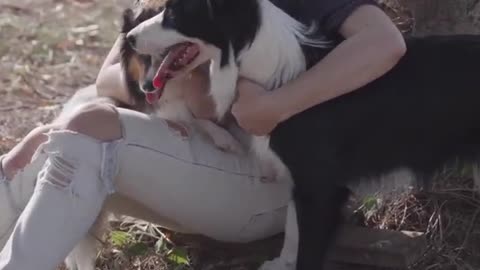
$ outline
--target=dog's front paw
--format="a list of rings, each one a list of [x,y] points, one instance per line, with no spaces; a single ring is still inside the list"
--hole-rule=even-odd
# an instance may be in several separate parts
[[[236,154],[244,154],[245,150],[238,140],[234,137],[228,131],[214,123],[208,120],[200,119],[196,119],[195,121],[200,129],[215,146],[221,150],[226,152],[230,152]]]
[[[291,263],[289,263],[285,261],[280,258],[277,258],[271,261],[267,261],[261,265],[259,269],[257,270],[295,270],[295,265]]]

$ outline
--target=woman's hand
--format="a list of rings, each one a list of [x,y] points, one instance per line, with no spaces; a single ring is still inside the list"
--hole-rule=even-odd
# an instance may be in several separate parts
[[[240,79],[237,85],[238,89],[238,97],[232,108],[232,114],[236,119],[241,128],[251,134],[260,136],[269,134],[277,125],[280,121],[281,111],[276,105],[274,101],[271,98],[269,93],[261,86],[255,83],[245,79]]]

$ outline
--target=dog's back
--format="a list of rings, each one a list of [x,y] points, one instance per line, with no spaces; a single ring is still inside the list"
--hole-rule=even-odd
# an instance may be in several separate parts
[[[314,257],[307,253],[299,254],[299,269],[312,269],[319,254],[324,254],[340,221],[339,210],[348,196],[345,186],[348,182],[362,181],[407,168],[426,180],[432,173],[450,161],[476,161],[480,154],[480,77],[478,73],[478,61],[480,57],[480,36],[458,36],[442,37],[408,38],[408,52],[392,70],[382,77],[351,93],[316,106],[291,118],[277,127],[271,135],[271,146],[288,166],[295,182],[295,197],[300,205],[299,220],[308,220],[308,225],[301,227],[301,235],[308,235],[304,248],[318,252]]]

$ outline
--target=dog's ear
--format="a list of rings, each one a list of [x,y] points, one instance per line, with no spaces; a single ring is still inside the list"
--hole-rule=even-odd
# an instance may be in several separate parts
[[[258,0],[206,0],[211,18],[215,25],[216,30],[230,42],[233,47],[236,57],[238,52],[253,40],[260,24],[260,9]],[[221,48],[225,51],[227,48]],[[246,20],[245,14],[247,14],[247,18]]]
[[[134,107],[135,109],[142,110],[146,108],[147,106],[144,95],[139,88],[139,81],[143,75],[142,73],[144,69],[142,60],[138,54],[134,50],[129,43],[126,38],[126,34],[137,25],[137,20],[133,17],[135,16],[133,10],[127,8],[123,14],[122,38],[120,48],[120,62],[126,85],[128,91],[130,95],[133,99],[135,104]]]
[[[143,74],[145,66],[144,67],[143,62],[139,55],[134,52],[129,46],[127,42],[123,42],[122,46],[121,55],[121,65],[128,93],[133,100],[135,105],[133,106],[137,109],[142,110],[148,107],[148,105],[145,100],[145,96],[139,87],[139,81],[144,74]]]
[[[228,0],[205,0],[207,1],[207,5],[210,17],[213,19],[213,18],[226,13],[224,13],[224,12],[227,7],[228,9]]]
[[[128,8],[129,9],[125,9],[123,13],[123,23],[121,31],[122,34],[126,34],[136,26],[135,21],[135,17],[134,12],[132,9]]]

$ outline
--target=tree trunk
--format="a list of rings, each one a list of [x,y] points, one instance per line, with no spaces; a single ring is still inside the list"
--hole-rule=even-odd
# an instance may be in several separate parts
[[[394,2],[410,10],[414,20],[414,24],[412,34],[416,35],[439,34],[480,34],[480,0],[386,0],[384,2]]]

